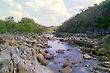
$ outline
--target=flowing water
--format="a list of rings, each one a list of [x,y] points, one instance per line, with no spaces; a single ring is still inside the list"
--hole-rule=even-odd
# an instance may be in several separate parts
[[[90,59],[83,59],[83,54],[82,54],[79,46],[74,45],[70,45],[64,42],[60,42],[59,40],[49,40],[48,43],[49,46],[50,44],[51,48],[47,48],[47,49],[49,52],[50,53],[54,55],[55,56],[53,60],[48,60],[49,65],[48,63],[47,67],[48,67],[56,73],[60,73],[59,70],[62,70],[62,65],[67,61],[65,60],[70,59],[76,63],[74,65],[73,63],[72,72],[73,73],[93,73],[93,67],[97,66],[99,62],[97,59],[92,59],[94,58]],[[57,49],[58,51],[59,49],[63,49],[64,50],[64,54],[56,53]]]

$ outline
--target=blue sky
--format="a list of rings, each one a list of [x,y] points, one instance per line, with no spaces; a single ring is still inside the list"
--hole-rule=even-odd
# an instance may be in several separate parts
[[[37,22],[43,25],[50,26],[54,25],[55,26],[59,25],[66,20],[71,17],[75,15],[81,11],[81,9],[87,8],[89,6],[93,6],[94,4],[98,4],[103,1],[105,0],[0,0],[0,17],[3,19],[8,16],[14,16],[16,20],[20,20],[23,17],[28,17],[32,18]]]

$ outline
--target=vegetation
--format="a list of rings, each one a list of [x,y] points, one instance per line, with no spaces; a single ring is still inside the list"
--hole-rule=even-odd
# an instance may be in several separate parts
[[[101,47],[97,50],[94,50],[93,53],[95,55],[102,57],[106,60],[110,61],[110,0],[107,0],[98,5],[95,4],[93,7],[87,7],[89,8],[85,10],[85,9],[80,13],[76,15],[77,16],[71,18],[66,21],[58,28],[56,32],[59,33],[59,32],[62,33],[84,33],[92,35],[94,34],[97,35],[95,36],[100,35],[97,39],[102,42],[100,44],[99,46]]]
[[[78,14],[74,17],[71,18],[63,23],[63,25],[62,25],[58,28],[57,32],[62,32],[77,33],[98,33],[96,34],[100,33],[98,34],[106,33],[110,32],[110,0],[107,0],[98,5],[95,4],[93,7],[87,7],[89,8],[85,10],[85,9],[79,14]]]
[[[35,23],[35,21],[34,20],[26,17],[21,19],[21,20],[17,22],[13,19],[15,18],[11,16],[6,18],[4,19],[6,20],[0,20],[0,33],[4,33],[8,32],[12,33],[15,32],[28,33],[33,33],[31,32],[36,33],[40,33],[46,30],[46,27],[39,25],[41,24]]]

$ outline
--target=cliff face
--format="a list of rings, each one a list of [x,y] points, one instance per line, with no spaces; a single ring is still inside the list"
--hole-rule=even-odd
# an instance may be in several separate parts
[[[21,43],[15,45],[14,41],[15,43],[13,36],[12,38],[12,35],[10,39],[8,37],[10,36],[8,35],[3,37],[0,37],[0,73],[53,73],[52,71],[48,69],[44,66],[40,64],[37,60],[37,54],[39,54],[35,51],[37,50],[27,44],[29,46],[27,46],[22,43],[20,44]],[[26,36],[24,40],[26,40],[25,41],[30,39],[26,39]],[[16,44],[18,41],[20,42],[20,40],[19,40],[17,41],[16,39]],[[8,38],[9,39],[3,39],[6,37]],[[23,40],[24,39],[21,39],[22,42]],[[32,40],[31,36],[30,37]],[[9,43],[7,42],[10,41]],[[21,37],[20,35],[19,37]]]

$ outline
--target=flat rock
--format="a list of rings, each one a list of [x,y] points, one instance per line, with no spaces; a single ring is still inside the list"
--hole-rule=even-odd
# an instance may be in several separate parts
[[[83,57],[85,59],[91,59],[92,57],[87,54],[84,54]]]

